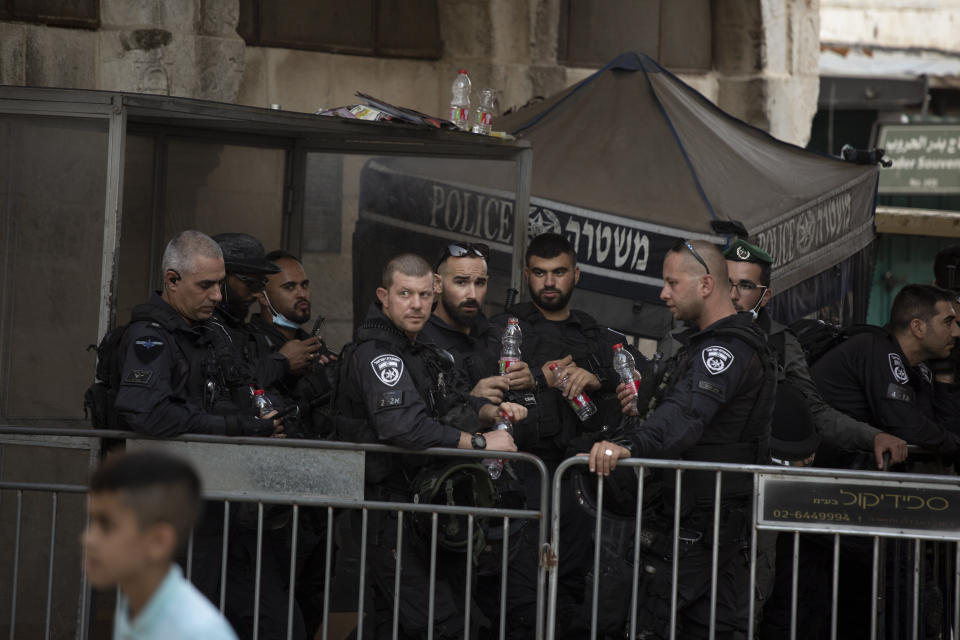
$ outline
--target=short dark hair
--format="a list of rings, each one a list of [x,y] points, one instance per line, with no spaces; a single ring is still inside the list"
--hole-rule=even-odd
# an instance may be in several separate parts
[[[145,450],[109,456],[91,478],[88,486],[91,493],[115,492],[120,495],[120,500],[134,512],[141,528],[158,523],[172,524],[176,532],[178,550],[186,544],[190,531],[197,521],[200,505],[201,481],[196,471],[190,463],[178,457],[158,451]]]
[[[768,287],[770,286],[771,279],[772,265],[768,263],[758,263],[761,268],[761,272],[758,284]]]
[[[953,302],[956,296],[949,291],[933,285],[925,284],[908,284],[902,288],[895,298],[890,313],[890,328],[897,333],[908,329],[913,319],[919,319],[926,323],[936,314],[936,303],[942,301]]]
[[[386,265],[382,273],[381,286],[386,289],[390,289],[393,283],[394,274],[398,272],[409,277],[421,277],[433,273],[432,269],[425,259],[418,255],[413,253],[403,253],[392,258]]]
[[[526,251],[525,258],[525,264],[529,265],[531,257],[536,257],[546,259],[554,258],[562,254],[570,255],[576,265],[576,254],[571,244],[563,235],[555,233],[545,233],[537,236],[531,241]]]
[[[938,252],[935,258],[934,265],[934,272],[936,283],[940,287],[952,289],[960,289],[960,245],[951,245]],[[953,272],[953,278],[951,283],[951,272]]]
[[[299,258],[290,253],[285,250],[281,249],[277,249],[270,252],[266,255],[266,260],[270,262],[274,262],[281,259],[287,259],[292,260],[296,262],[301,262]]]

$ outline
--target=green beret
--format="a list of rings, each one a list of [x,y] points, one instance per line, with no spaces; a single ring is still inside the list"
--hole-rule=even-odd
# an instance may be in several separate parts
[[[738,239],[723,254],[726,259],[734,261],[768,264],[772,264],[773,260],[768,253],[756,246],[749,243],[742,239]]]

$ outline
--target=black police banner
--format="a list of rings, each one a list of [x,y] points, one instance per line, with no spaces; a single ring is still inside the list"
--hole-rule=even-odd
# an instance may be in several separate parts
[[[492,253],[492,261],[508,267],[513,248],[514,200],[511,192],[435,180],[397,172],[376,161],[370,161],[361,172],[359,214],[361,219],[404,231],[455,241],[488,243]],[[573,245],[581,272],[580,287],[629,299],[657,300],[662,286],[662,265],[667,251],[681,238],[698,238],[722,243],[723,237],[705,235],[622,218],[532,196],[528,224],[528,237],[550,232],[564,234]]]

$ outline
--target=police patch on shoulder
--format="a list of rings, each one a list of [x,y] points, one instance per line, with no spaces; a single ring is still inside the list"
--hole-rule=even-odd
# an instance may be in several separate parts
[[[147,385],[152,377],[154,371],[142,369],[131,369],[124,377],[122,381],[124,383],[130,384]]]
[[[371,365],[375,374],[381,381],[388,386],[395,386],[401,378],[403,371],[403,362],[401,358],[392,354],[383,354],[375,358],[371,361]]]
[[[165,345],[165,341],[158,337],[151,335],[146,335],[135,341],[135,353],[142,363],[147,364],[151,362],[155,359],[163,352]]]
[[[903,384],[908,383],[909,377],[906,367],[905,367],[899,354],[893,353],[888,353],[888,360],[893,377],[898,383]]]
[[[702,360],[709,373],[716,375],[726,371],[731,365],[734,360],[734,355],[727,349],[717,345],[704,348],[701,354]]]

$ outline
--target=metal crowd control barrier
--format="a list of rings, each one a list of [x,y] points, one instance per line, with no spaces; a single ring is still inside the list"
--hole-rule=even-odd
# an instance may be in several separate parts
[[[264,505],[288,505],[291,511],[286,638],[292,638],[297,571],[298,526],[303,508],[326,509],[325,563],[322,624],[318,637],[328,638],[335,511],[356,510],[361,514],[360,549],[355,637],[364,638],[365,607],[368,567],[367,548],[369,515],[373,512],[396,512],[397,532],[392,629],[397,638],[403,561],[404,518],[422,514],[430,519],[427,638],[434,637],[434,615],[438,565],[438,525],[440,516],[461,516],[467,519],[464,608],[465,636],[470,636],[474,531],[480,518],[502,522],[498,637],[505,638],[507,575],[512,520],[539,522],[537,555],[546,547],[549,480],[547,468],[539,458],[528,454],[496,452],[496,457],[535,468],[540,484],[540,509],[511,509],[371,500],[364,497],[364,462],[366,454],[412,454],[407,450],[384,446],[318,441],[188,435],[166,440],[141,437],[131,432],[79,429],[0,427],[0,452],[4,445],[89,449],[89,471],[98,463],[102,439],[124,440],[128,449],[161,448],[193,460],[204,481],[204,500],[222,502],[224,506],[219,608],[224,611],[232,510],[236,504],[256,504],[256,547],[252,638],[259,636],[260,588],[265,529]],[[16,599],[23,577],[20,562],[23,535],[38,536],[38,532],[24,532],[21,508],[24,492],[51,494],[50,551],[46,573],[47,589],[43,618],[44,638],[51,638],[51,616],[64,617],[64,612],[50,612],[56,563],[53,543],[64,523],[57,519],[59,494],[85,494],[85,485],[8,481],[0,477],[0,495],[15,492],[17,503],[16,519],[0,524],[0,534],[12,527],[12,567],[8,629],[10,639],[18,637],[18,616],[24,604]],[[76,638],[87,639],[90,622],[90,590],[83,572],[76,590]],[[536,638],[544,637],[546,572],[538,557]],[[491,452],[437,448],[414,453],[438,458],[476,460],[491,457]],[[194,535],[189,538],[186,577],[193,577]],[[74,522],[70,535],[77,541],[86,522]],[[31,602],[29,613],[34,619],[40,615]]]
[[[632,510],[632,542],[625,554],[632,571],[632,595],[626,612],[610,612],[608,602],[598,602],[604,520],[604,483],[594,476],[589,480],[595,511],[591,593],[586,593],[591,637],[660,638],[660,634],[645,635],[638,625],[638,600],[641,581],[651,579],[641,557],[641,549],[651,527],[644,522],[644,494],[650,472],[659,469],[662,477],[673,476],[675,485],[661,494],[662,502],[673,508],[666,522],[671,545],[663,559],[671,564],[669,624],[664,635],[672,640],[678,635],[678,554],[680,544],[689,544],[689,534],[682,533],[681,498],[684,476],[696,471],[712,474],[713,500],[707,514],[703,543],[709,547],[710,584],[703,597],[709,599],[709,627],[701,637],[714,638],[717,632],[718,582],[718,558],[721,516],[721,492],[731,476],[749,474],[752,481],[752,509],[746,530],[750,559],[736,586],[741,596],[741,631],[748,638],[756,637],[758,536],[790,535],[793,543],[790,592],[789,634],[776,637],[797,638],[797,619],[799,542],[806,535],[829,536],[832,553],[829,582],[819,586],[830,594],[829,638],[838,638],[838,578],[841,571],[841,542],[864,541],[872,554],[869,619],[862,620],[861,630],[870,629],[870,638],[925,638],[920,612],[926,606],[937,603],[921,602],[921,577],[926,571],[943,569],[940,630],[943,637],[960,638],[960,480],[957,476],[849,471],[775,466],[722,464],[660,460],[630,459],[620,461],[616,467],[634,469],[636,497]],[[551,514],[551,536],[546,638],[557,638],[558,578],[563,565],[559,560],[564,543],[561,521],[562,488],[571,471],[588,463],[584,456],[563,461],[554,475]],[[885,581],[883,573],[900,559],[885,551],[887,541],[913,541],[907,558],[912,566],[896,569],[896,575]],[[599,621],[613,613],[623,613],[624,628],[608,635],[598,635]],[[950,552],[938,553],[945,546]]]

